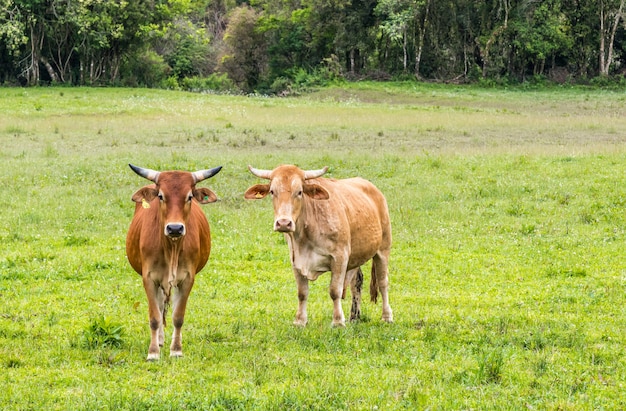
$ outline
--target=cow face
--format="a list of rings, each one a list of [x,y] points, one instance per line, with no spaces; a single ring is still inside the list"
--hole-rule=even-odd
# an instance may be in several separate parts
[[[258,184],[249,188],[243,196],[247,199],[260,199],[265,197],[269,194],[272,198],[274,210],[274,230],[281,232],[294,232],[296,228],[296,223],[302,212],[304,201],[304,196],[316,200],[325,200],[329,198],[329,193],[320,185],[306,180],[318,177],[324,174],[328,168],[315,171],[304,171],[295,166],[280,166],[272,171],[260,170],[249,167],[250,171],[256,176],[270,180],[269,184]]]
[[[147,208],[151,207],[151,203],[155,198],[159,198],[159,209],[160,221],[163,228],[163,234],[171,240],[178,240],[186,234],[186,222],[190,212],[192,202],[195,198],[201,205],[217,201],[217,197],[210,189],[202,187],[196,187],[197,182],[214,175],[220,171],[221,167],[210,170],[205,170],[193,173],[180,171],[172,171],[158,172],[137,167],[131,165],[132,169],[140,175],[156,183],[155,184],[143,187],[133,195],[132,200]]]

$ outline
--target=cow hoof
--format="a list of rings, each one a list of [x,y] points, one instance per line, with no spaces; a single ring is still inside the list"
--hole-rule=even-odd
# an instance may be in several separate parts
[[[160,354],[158,353],[149,353],[146,360],[149,361],[156,361],[160,360]]]
[[[174,357],[178,358],[183,357],[183,355],[182,351],[171,351],[170,353],[170,357]]]
[[[393,323],[393,316],[389,315],[390,316],[385,316],[381,319],[385,322],[388,323]]]
[[[303,328],[306,327],[307,321],[305,320],[294,320],[293,325],[297,327]]]
[[[334,322],[333,320],[332,327],[335,328],[344,328],[346,327],[345,322]]]

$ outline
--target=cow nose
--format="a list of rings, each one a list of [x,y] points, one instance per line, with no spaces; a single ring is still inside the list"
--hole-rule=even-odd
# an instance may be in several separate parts
[[[288,232],[293,231],[293,222],[289,219],[277,219],[275,222],[274,230],[276,231],[283,232]]]
[[[185,228],[184,224],[178,223],[171,223],[166,225],[165,231],[166,231],[166,236],[175,238],[183,236],[185,233]]]

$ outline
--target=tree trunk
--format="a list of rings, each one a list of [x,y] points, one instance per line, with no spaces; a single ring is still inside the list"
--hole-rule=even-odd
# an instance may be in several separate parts
[[[350,57],[350,73],[354,75],[355,71],[356,62],[355,61],[355,50],[353,47],[350,51],[349,55]]]
[[[408,62],[407,41],[407,31],[406,26],[403,30],[403,73],[407,73]]]
[[[604,16],[604,2],[601,0],[600,3],[600,36],[599,59],[599,71],[602,75],[605,71],[605,39]]]
[[[40,59],[41,62],[44,66],[53,83],[58,83],[59,81],[59,77],[52,66],[49,62],[45,57],[41,56]]]
[[[427,0],[425,9],[423,22],[422,27],[419,31],[418,40],[416,45],[415,68],[414,74],[417,79],[421,79],[420,70],[421,58],[424,42],[425,34],[428,24],[428,19],[430,4],[431,0]]]
[[[30,29],[30,40],[31,50],[29,67],[26,68],[26,76],[28,85],[38,85],[40,80],[39,63],[41,52],[41,44],[43,41],[43,35],[40,36],[41,31],[39,31],[37,26],[31,24]]]
[[[479,45],[479,49],[481,56],[483,60],[483,64],[482,77],[486,79],[490,61],[490,49],[493,44],[497,38],[499,36],[507,29],[508,25],[508,13],[509,9],[508,0],[504,0],[503,2],[505,14],[503,24],[499,27],[495,29],[492,33],[490,37],[487,41],[484,49],[480,48],[480,42],[476,39],[477,44]]]

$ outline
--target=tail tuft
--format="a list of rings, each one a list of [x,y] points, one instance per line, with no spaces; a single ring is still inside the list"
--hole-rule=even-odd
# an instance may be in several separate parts
[[[372,264],[371,276],[370,285],[370,298],[373,303],[377,303],[378,291],[378,285],[375,267],[375,264]]]

